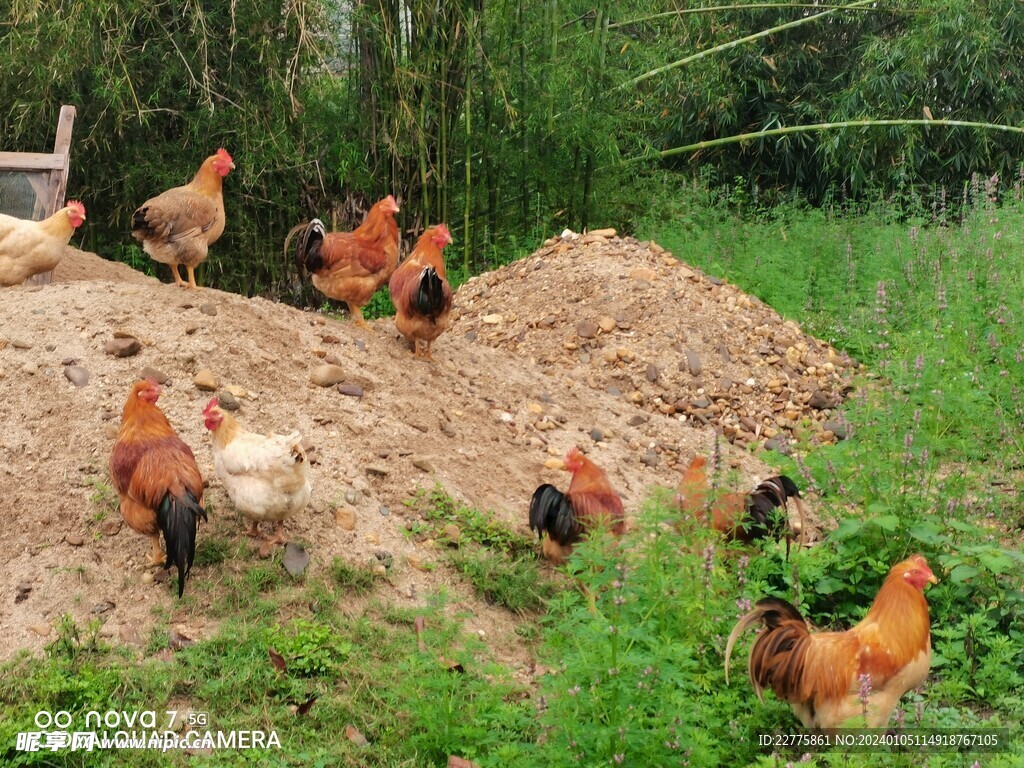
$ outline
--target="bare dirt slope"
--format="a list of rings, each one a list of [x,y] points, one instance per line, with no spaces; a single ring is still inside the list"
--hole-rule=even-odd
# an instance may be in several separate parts
[[[389,319],[377,321],[373,332],[272,302],[209,290],[189,292],[85,255],[59,272],[52,286],[7,288],[0,295],[0,494],[5,523],[0,533],[0,660],[25,647],[39,649],[53,636],[51,625],[65,612],[82,621],[100,615],[107,635],[132,643],[143,643],[160,610],[191,637],[203,637],[216,626],[202,603],[183,608],[164,586],[150,584],[144,565],[148,542],[108,514],[95,498],[109,483],[107,460],[128,389],[147,367],[169,379],[159,405],[191,447],[210,485],[206,495],[212,523],[199,532],[241,539],[242,527],[216,477],[200,412],[213,393],[198,389],[193,378],[204,369],[237,394],[241,423],[261,432],[300,429],[312,447],[314,492],[309,511],[287,525],[290,536],[310,550],[312,572],[326,567],[335,555],[362,565],[384,551],[396,564],[379,593],[386,599],[413,605],[444,583],[474,611],[467,627],[486,631],[514,657],[513,618],[473,600],[456,575],[442,567],[430,572],[411,567],[409,558],[430,564],[439,553],[405,535],[410,495],[440,482],[451,495],[496,512],[510,525],[525,530],[527,500],[541,481],[566,486],[568,476],[543,464],[576,442],[607,471],[634,516],[651,486],[677,484],[676,460],[709,453],[713,428],[651,405],[655,389],[689,392],[673,368],[678,344],[695,345],[701,323],[722,311],[692,269],[669,266],[665,257],[616,240],[541,255],[469,283],[456,297],[458,320],[434,346],[435,363],[415,361]],[[729,288],[738,303],[721,328],[722,342],[740,351],[771,312]],[[753,483],[772,471],[748,452],[725,444],[725,458]],[[361,398],[311,383],[311,373],[326,362],[339,365],[349,391],[361,388]],[[578,323],[620,313],[615,330],[595,334],[596,342],[576,340]],[[612,341],[637,355],[604,367],[593,362]],[[115,338],[141,341],[141,352],[118,358],[106,349]],[[685,295],[670,307],[651,293],[664,284]],[[69,380],[70,365],[86,370],[88,382],[78,387]],[[341,523],[347,509],[356,512],[353,531]],[[648,361],[659,368],[654,379],[642,372]],[[92,262],[103,279],[84,279]],[[493,343],[510,330],[518,341]],[[821,355],[821,343],[799,337]],[[638,407],[629,397],[636,390],[644,396]],[[764,378],[768,373],[752,366],[750,376]],[[706,385],[722,387],[720,378],[706,377]],[[747,402],[739,391],[729,402]],[[196,567],[193,580],[209,576]]]

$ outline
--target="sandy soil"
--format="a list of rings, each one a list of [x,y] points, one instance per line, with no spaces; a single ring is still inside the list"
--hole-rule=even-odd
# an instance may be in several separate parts
[[[114,641],[142,644],[161,612],[190,637],[204,637],[217,627],[201,603],[184,609],[165,587],[144,579],[147,543],[93,499],[110,482],[106,463],[129,387],[147,366],[170,378],[159,404],[196,456],[208,482],[207,502],[212,522],[198,534],[242,538],[243,526],[216,478],[201,411],[213,393],[197,389],[192,377],[205,368],[224,386],[241,387],[239,421],[258,432],[299,429],[312,446],[313,498],[307,512],[287,525],[290,537],[308,547],[313,573],[337,556],[365,565],[382,549],[394,557],[395,568],[376,594],[402,604],[420,604],[443,584],[458,598],[470,631],[484,630],[499,657],[522,663],[512,615],[477,601],[458,576],[443,566],[427,573],[409,565],[409,556],[427,564],[441,559],[438,551],[405,535],[410,496],[439,482],[454,497],[494,511],[510,525],[526,532],[527,501],[539,482],[567,485],[568,476],[543,464],[576,443],[607,471],[634,516],[652,485],[675,486],[679,464],[710,450],[717,423],[737,445],[722,441],[725,460],[753,483],[773,473],[749,448],[792,429],[777,421],[786,411],[819,425],[825,416],[801,401],[810,386],[838,391],[849,362],[731,286],[722,286],[636,241],[599,238],[551,243],[532,258],[471,281],[457,293],[454,327],[434,344],[435,362],[415,361],[389,319],[375,321],[373,332],[281,304],[210,290],[189,292],[80,251],[64,261],[51,285],[3,289],[0,300],[0,495],[9,522],[0,538],[0,660],[25,647],[38,651],[53,636],[51,625],[65,612],[82,622],[99,615]],[[326,361],[342,367],[346,383],[363,387],[362,398],[311,384],[311,372]],[[123,359],[104,352],[114,335],[131,335],[143,342],[140,353]],[[806,361],[767,362],[787,340],[819,365],[811,374]],[[581,339],[579,324],[599,321],[612,316],[615,327]],[[78,388],[65,376],[69,364],[88,370],[89,382]],[[337,520],[338,509],[355,511],[356,528],[347,531]],[[720,343],[735,351],[732,363],[713,359]],[[706,396],[704,419],[687,410],[687,404]],[[693,375],[687,350],[701,357],[703,372]],[[758,338],[771,347],[770,354],[748,352]],[[750,430],[740,422],[739,412],[752,414]],[[794,408],[771,409],[780,396]],[[195,568],[191,579],[206,579],[205,568]]]

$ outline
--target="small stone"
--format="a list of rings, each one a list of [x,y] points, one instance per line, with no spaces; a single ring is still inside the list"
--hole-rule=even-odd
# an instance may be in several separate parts
[[[234,395],[226,389],[223,389],[218,395],[218,399],[219,407],[228,411],[235,411],[239,410],[240,406]]]
[[[70,545],[74,547],[81,547],[84,543],[84,539],[81,535],[77,534],[71,534],[65,537],[65,541]]]
[[[604,435],[602,431],[598,428],[594,428],[590,430],[589,435],[595,443],[602,442],[604,439]]]
[[[351,397],[360,398],[364,395],[364,391],[363,387],[357,384],[347,383],[342,383],[338,385],[337,390],[340,394]]]
[[[652,269],[645,267],[639,267],[632,270],[629,274],[630,279],[652,281],[657,278],[657,273]]]
[[[88,370],[83,367],[75,365],[70,365],[65,368],[64,373],[66,378],[76,387],[81,388],[88,384],[90,376]]]
[[[41,624],[32,624],[28,626],[28,629],[37,635],[44,637],[48,636],[51,631],[51,626],[48,624],[39,623]]]
[[[615,228],[603,228],[601,229],[591,230],[588,234],[593,237],[608,238],[616,237],[617,232]]]
[[[766,449],[785,454],[789,453],[788,443],[782,437],[772,437],[764,443]]]
[[[15,339],[10,342],[12,347],[16,349],[23,350],[27,350],[31,349],[33,345],[23,340],[19,339]]]
[[[112,339],[103,345],[103,351],[116,357],[130,357],[135,354],[138,354],[142,347],[142,343],[137,339]]]
[[[629,418],[628,424],[635,427],[645,423],[650,419],[646,414],[635,414]]]
[[[590,321],[582,321],[577,327],[577,335],[582,338],[588,339],[592,339],[596,337],[599,329],[597,325]]]
[[[725,280],[714,276],[706,276],[707,281],[713,285],[718,286],[725,285]]]
[[[702,369],[700,358],[696,353],[690,350],[684,351],[686,368],[684,369],[682,362],[680,365],[680,370],[688,370],[691,375],[695,376],[699,375]]]
[[[20,603],[27,600],[33,588],[31,583],[23,581],[18,584],[16,588],[15,603]]]
[[[384,505],[380,505],[379,510],[380,515],[385,517],[390,515],[390,511],[388,507]]]
[[[656,452],[652,450],[646,453],[641,457],[641,461],[645,466],[653,468],[653,467],[657,466],[660,460]]]
[[[338,526],[344,530],[350,531],[355,529],[356,525],[356,514],[354,510],[344,507],[335,509],[335,519]]]
[[[193,382],[197,389],[204,391],[208,391],[212,392],[217,390],[220,385],[219,379],[208,369],[201,369],[193,378]]]
[[[459,543],[461,536],[461,530],[457,524],[449,523],[444,526],[443,531],[442,531],[445,538],[451,542],[456,544]]]
[[[141,582],[146,585],[154,583],[154,577],[152,573],[147,571],[147,572],[143,573],[141,577]]]
[[[505,320],[501,314],[487,314],[489,315],[484,315],[481,319],[484,324],[491,325],[495,325],[500,324]]]
[[[433,569],[431,564],[425,561],[417,555],[411,554],[407,556],[407,563],[413,568],[420,571],[427,572],[431,571]]]
[[[604,316],[598,319],[597,325],[603,333],[609,333],[617,328],[617,321],[612,317],[608,316]]]
[[[848,435],[848,431],[845,425],[837,421],[831,420],[829,421],[825,421],[822,425],[823,429],[830,432],[835,436],[837,440],[842,440],[846,439]]]
[[[812,392],[807,404],[812,408],[819,410],[821,410],[833,407],[833,401],[831,397],[820,389],[817,389]]]
[[[652,363],[648,363],[646,367],[646,377],[649,382],[654,383],[658,381],[660,374],[659,368]]]
[[[435,471],[433,465],[427,458],[418,456],[412,456],[411,461],[414,467],[426,473],[432,473]]]
[[[140,371],[139,376],[142,379],[151,379],[160,385],[167,385],[171,378],[163,372],[150,366],[146,366]]]
[[[22,367],[22,371],[27,374],[31,375],[35,375],[39,371],[39,367],[37,363],[33,362],[27,362]]]
[[[552,470],[564,470],[566,466],[562,458],[552,457],[544,461],[544,468]]]
[[[372,476],[381,477],[387,477],[389,474],[389,470],[383,467],[371,466],[365,467],[365,471],[368,475]]]
[[[214,303],[207,302],[200,305],[199,310],[202,313],[209,316],[216,316],[218,312],[218,308]]]
[[[66,357],[61,361],[61,365],[65,366],[69,366],[77,364],[77,359],[73,357]],[[2,348],[2,344],[0,344],[0,348]]]
[[[282,559],[282,563],[289,574],[296,578],[303,575],[310,561],[310,557],[307,551],[302,547],[292,542],[288,542],[285,546],[285,550]]]
[[[621,396],[622,392],[618,387],[613,385],[607,387],[606,390],[607,394],[611,395],[615,397]]]
[[[241,399],[249,397],[249,393],[243,388],[239,386],[228,384],[230,385],[225,385],[224,389],[236,398]]]
[[[187,322],[184,328],[184,333],[187,335],[193,335],[202,327],[199,321],[191,320]]]
[[[106,536],[115,536],[120,532],[122,524],[122,520],[116,518],[112,518],[104,521],[101,525],[101,531]]]
[[[316,367],[310,374],[311,382],[320,387],[329,387],[341,383],[345,377],[345,372],[340,366],[329,364],[324,364]]]

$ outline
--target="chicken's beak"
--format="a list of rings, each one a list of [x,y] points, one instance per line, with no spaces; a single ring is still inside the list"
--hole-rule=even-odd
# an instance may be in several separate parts
[[[936,576],[932,572],[927,579],[928,582],[934,585],[939,583],[939,581]]]
[[[230,161],[229,167],[232,171],[233,170],[235,169],[235,165],[233,161],[231,163]]]

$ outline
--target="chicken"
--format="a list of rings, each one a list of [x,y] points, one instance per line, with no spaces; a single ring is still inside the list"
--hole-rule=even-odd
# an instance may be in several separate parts
[[[330,298],[347,302],[355,325],[367,327],[361,311],[380,287],[389,281],[397,266],[399,253],[399,230],[393,215],[400,211],[394,197],[390,195],[371,208],[362,224],[352,232],[327,232],[319,218],[293,228],[285,242],[286,252],[292,236],[302,229],[297,246],[296,258],[302,270],[312,273],[313,286]]]
[[[787,542],[787,556],[790,540],[788,519],[775,510],[785,511],[789,497],[793,498],[800,516],[800,529],[801,545],[805,534],[805,524],[799,489],[788,476],[772,477],[758,484],[750,493],[730,492],[716,495],[710,502],[711,526],[731,540],[750,542],[769,537],[778,541],[785,534]],[[706,459],[697,455],[686,469],[677,488],[676,501],[681,511],[702,521],[706,521],[709,510],[709,490],[706,473]]]
[[[447,329],[453,294],[446,278],[443,250],[453,239],[446,225],[441,224],[424,231],[409,257],[396,269],[389,282],[389,290],[392,302],[396,309],[395,321],[397,329],[412,344],[412,350],[417,358],[431,359],[431,342]],[[421,356],[419,343],[422,339],[425,343],[425,351]]]
[[[867,727],[885,727],[900,697],[926,680],[931,660],[929,609],[923,593],[924,585],[938,582],[922,555],[915,555],[893,566],[863,621],[845,632],[811,632],[801,614],[790,604],[778,598],[764,598],[736,624],[726,643],[725,664],[727,685],[730,656],[737,639],[745,629],[760,622],[766,628],[753,644],[748,663],[749,676],[759,700],[763,701],[762,690],[770,687],[781,700],[787,701],[806,728],[835,728],[864,713]]]
[[[203,411],[206,428],[211,431],[212,447],[216,472],[237,510],[251,522],[249,535],[259,538],[259,522],[274,522],[275,536],[269,543],[284,544],[283,521],[302,511],[309,501],[311,490],[306,454],[301,445],[302,437],[297,431],[285,436],[274,434],[266,436],[246,431],[232,415],[221,409],[217,398],[213,398]]]
[[[205,160],[189,184],[170,189],[147,201],[134,212],[132,219],[133,236],[142,242],[143,249],[153,260],[169,265],[176,285],[196,288],[194,269],[207,258],[209,248],[223,233],[226,223],[223,196],[223,178],[235,167],[231,155],[222,148]],[[188,276],[187,284],[181,279],[178,266],[185,266]]]
[[[58,264],[73,233],[86,219],[85,207],[80,201],[70,201],[67,205],[43,221],[24,220],[0,213],[0,286],[18,285],[32,276],[50,271]]]
[[[178,572],[178,593],[181,597],[194,560],[198,520],[208,520],[203,506],[203,480],[192,451],[177,435],[156,403],[160,395],[159,385],[154,380],[142,380],[134,385],[122,411],[121,425],[109,459],[109,468],[114,487],[119,496],[121,513],[127,525],[138,533],[151,537],[152,547],[148,563],[168,569],[173,562]],[[162,532],[166,546],[166,558],[161,550],[160,537]]]
[[[529,524],[542,540],[542,553],[558,565],[566,559],[587,528],[599,519],[604,519],[613,534],[621,536],[625,525],[625,512],[621,499],[612,487],[605,472],[583,455],[579,448],[574,446],[567,453],[565,459],[566,468],[573,476],[565,495],[549,484],[540,485],[534,493],[529,508]]]

